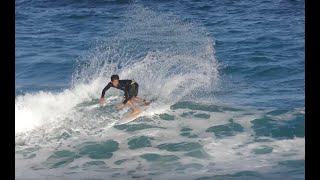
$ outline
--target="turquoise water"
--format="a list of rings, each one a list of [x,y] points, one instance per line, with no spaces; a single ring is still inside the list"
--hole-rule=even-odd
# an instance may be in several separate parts
[[[305,156],[304,51],[304,1],[265,1],[225,2],[180,0],[176,1],[54,1],[27,1],[17,0],[16,5],[16,51],[15,152],[15,165],[16,179],[198,179],[305,179]],[[139,96],[156,100],[142,116],[132,123],[121,125],[114,125],[129,108],[119,110],[114,106],[121,101],[123,93],[114,89],[107,91],[105,98],[108,105],[100,107],[99,100],[102,89],[109,81],[109,77],[116,72],[122,79],[133,78],[140,84]]]

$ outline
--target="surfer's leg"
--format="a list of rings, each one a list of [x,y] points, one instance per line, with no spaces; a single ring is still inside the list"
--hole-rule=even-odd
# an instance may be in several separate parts
[[[131,99],[137,102],[146,102],[146,100],[138,97],[136,96],[135,96]]]
[[[146,100],[147,99],[143,99],[135,96],[131,99],[137,102],[144,102],[145,107],[146,106],[150,104],[150,100],[148,103]]]
[[[140,112],[134,105],[131,100],[132,99],[128,100],[127,104],[133,109],[132,113],[130,114],[133,115],[138,114]]]
[[[133,94],[133,99],[138,102],[145,102],[146,104],[146,99],[141,98],[137,96],[138,94],[139,85],[137,84],[135,88],[135,90]]]
[[[132,97],[132,99],[130,100],[137,102],[145,102],[145,100],[141,98],[137,97],[138,93],[139,85],[136,83],[132,85],[130,90],[129,93]]]

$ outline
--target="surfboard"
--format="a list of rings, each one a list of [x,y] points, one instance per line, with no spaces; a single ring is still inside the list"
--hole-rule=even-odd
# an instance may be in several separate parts
[[[122,117],[115,123],[115,125],[119,125],[124,124],[131,122],[135,120],[139,117],[143,115],[144,112],[148,109],[150,104],[155,102],[157,99],[158,98],[154,98],[146,102],[141,105],[137,106],[136,106],[139,110],[141,112],[135,115],[131,115],[131,110],[128,112],[124,113]]]
[[[138,108],[140,112],[138,114],[132,115],[131,116],[131,111],[126,112],[122,117],[116,124],[117,125],[125,124],[133,121],[142,115],[144,111],[148,109],[149,106],[147,105],[144,105],[136,107]]]

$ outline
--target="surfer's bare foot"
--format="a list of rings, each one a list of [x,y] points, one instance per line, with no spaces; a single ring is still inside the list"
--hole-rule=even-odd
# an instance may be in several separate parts
[[[135,110],[132,112],[131,111],[131,115],[135,115],[139,113],[140,111],[137,109]]]

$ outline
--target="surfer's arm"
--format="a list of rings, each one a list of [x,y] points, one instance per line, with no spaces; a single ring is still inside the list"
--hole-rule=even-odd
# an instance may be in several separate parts
[[[123,102],[124,105],[134,96],[130,94],[129,93],[126,89],[125,92],[125,100]]]
[[[125,91],[125,101],[124,99],[123,104],[127,104],[125,103],[129,102],[127,101],[133,97],[130,97],[130,95],[128,91],[131,87],[131,84],[135,81],[131,80],[123,80],[123,84],[124,83],[126,87],[124,91]]]
[[[108,85],[106,85],[102,91],[101,98],[104,98],[105,93],[112,85],[111,81],[110,83],[109,81]]]
[[[123,102],[124,105],[128,102],[129,98],[129,94],[126,90],[125,92],[125,100]]]

